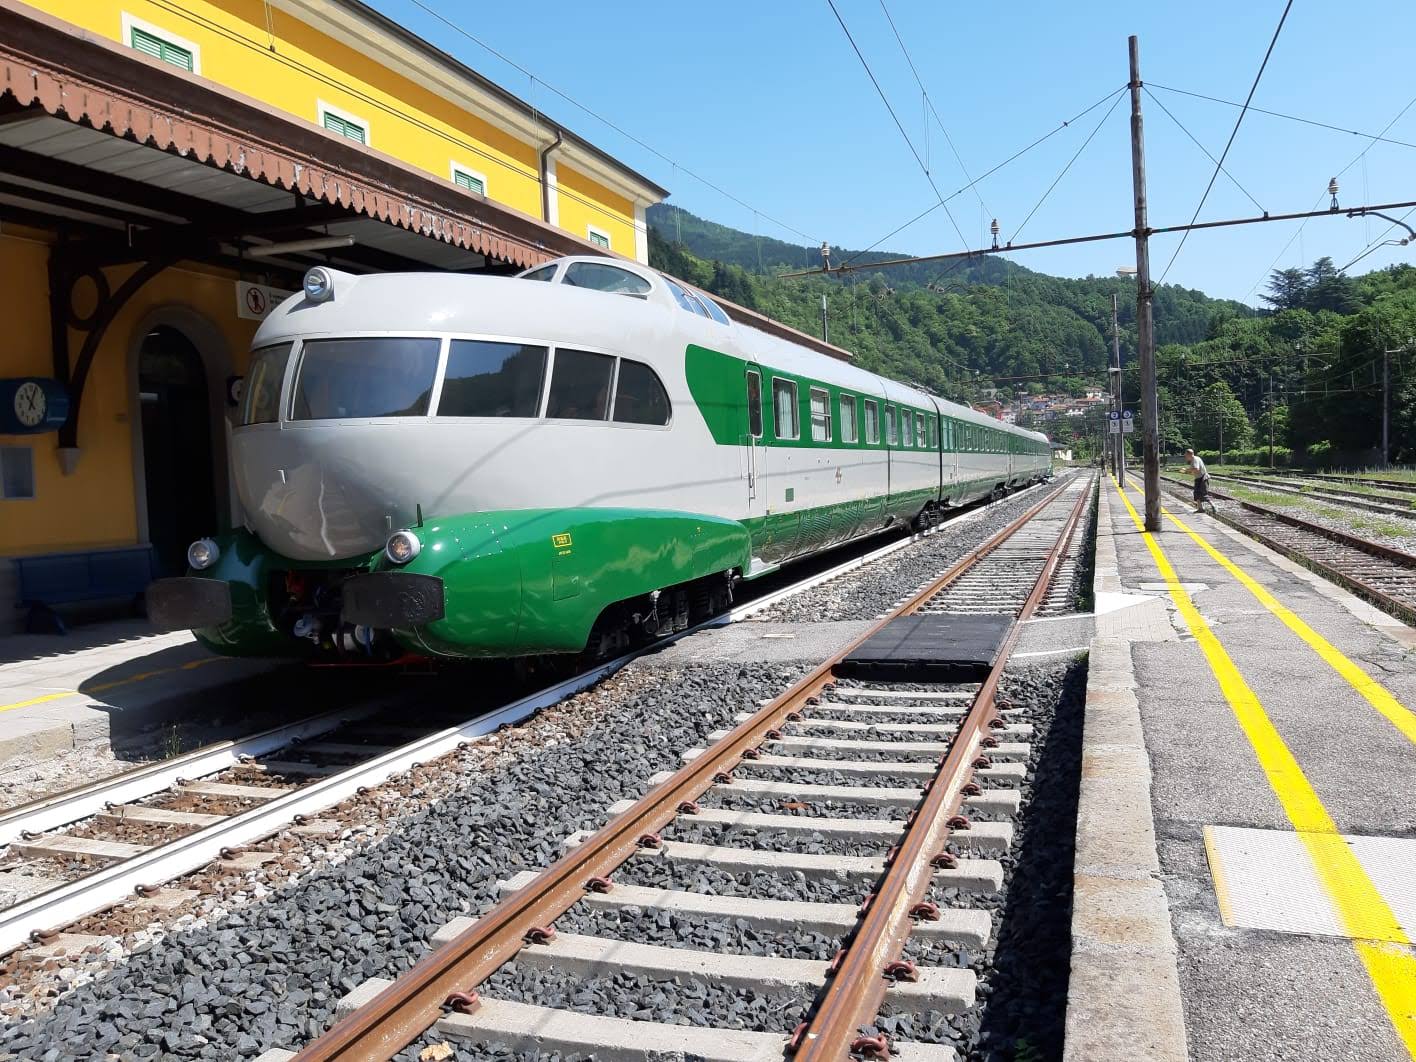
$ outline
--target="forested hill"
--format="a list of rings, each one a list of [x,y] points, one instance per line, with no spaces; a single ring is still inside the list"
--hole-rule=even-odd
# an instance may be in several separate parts
[[[658,205],[649,208],[651,264],[813,335],[821,335],[820,294],[828,294],[831,341],[855,352],[858,365],[918,383],[949,397],[970,397],[994,378],[1054,376],[1034,384],[1054,389],[1103,384],[1110,345],[1111,293],[1120,295],[1122,343],[1128,360],[1134,360],[1134,282],[1118,278],[1065,279],[1035,272],[997,256],[955,262],[905,266],[835,278],[777,279],[776,273],[820,265],[820,248],[792,244],[719,225],[672,206]],[[1157,344],[1194,343],[1208,338],[1221,320],[1254,314],[1249,308],[1171,284],[1157,289],[1155,312]],[[895,252],[878,251],[858,256],[865,263],[900,256]],[[833,248],[833,263],[856,256],[854,250]]]

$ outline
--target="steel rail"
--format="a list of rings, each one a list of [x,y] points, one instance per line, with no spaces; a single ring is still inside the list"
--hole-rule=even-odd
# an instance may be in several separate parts
[[[521,950],[530,931],[549,925],[580,900],[596,879],[605,878],[634,855],[645,835],[659,832],[677,816],[681,805],[695,800],[744,761],[744,753],[754,749],[834,680],[835,665],[896,617],[912,613],[937,592],[952,583],[1060,497],[1070,484],[1062,484],[1039,502],[828,659],[607,823],[518,890],[487,911],[473,925],[429,954],[363,1006],[359,1007],[298,1053],[296,1062],[384,1062],[416,1039],[438,1019],[449,1000],[468,997],[472,991]]]
[[[919,534],[884,547],[690,627],[451,728],[439,730],[324,779],[308,783],[276,799],[97,870],[0,909],[0,956],[133,895],[198,869],[220,857],[223,850],[239,848],[275,834],[303,816],[312,816],[417,764],[445,754],[502,726],[522,721],[538,711],[587,688],[641,656],[707,628],[729,624],[918,540]],[[182,780],[213,774],[238,764],[242,756],[262,756],[301,738],[313,737],[388,707],[388,698],[367,704],[333,711],[233,741],[214,744],[178,757],[50,795],[0,814],[0,848],[30,833],[42,833],[99,813],[108,804],[126,803],[160,793]],[[960,518],[969,521],[987,511],[986,507]]]
[[[208,776],[239,765],[244,757],[262,756],[306,738],[322,735],[373,714],[386,704],[382,701],[326,712],[240,738],[213,743],[184,754],[46,796],[0,812],[0,848],[10,844],[25,834],[49,831],[97,814],[110,804],[128,803],[162,792],[182,780]]]
[[[1021,622],[1031,616],[1046,594],[1090,495],[1082,490],[1049,553],[1041,573],[1008,632],[989,673],[956,734],[924,796],[874,893],[867,897],[865,913],[800,1036],[794,1037],[799,1062],[838,1062],[849,1055],[863,1025],[874,1024],[888,986],[885,970],[899,955],[910,934],[912,908],[925,899],[932,880],[932,860],[941,853],[951,831],[949,824],[962,805],[964,784],[975,768],[976,755],[986,739],[990,722],[997,717],[995,695],[1007,663],[1021,633]]]
[[[1215,512],[1214,518],[1348,590],[1408,624],[1416,627],[1416,603],[1400,599],[1339,568],[1240,520]],[[1244,509],[1307,533],[1313,534],[1408,570],[1416,570],[1416,555],[1312,523],[1261,505],[1237,499],[1212,489],[1211,494],[1224,500],[1235,501]],[[1167,478],[1163,482],[1182,489],[1184,484]]]
[[[1254,487],[1283,495],[1296,497],[1408,519],[1416,519],[1416,509],[1409,502],[1403,503],[1401,499],[1389,498],[1347,490],[1319,481],[1315,483],[1303,483],[1307,490],[1289,483],[1283,483],[1271,478],[1260,478],[1228,473],[1213,472],[1210,478]]]

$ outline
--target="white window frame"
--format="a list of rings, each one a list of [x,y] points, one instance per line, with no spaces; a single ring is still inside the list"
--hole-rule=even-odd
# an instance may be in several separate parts
[[[799,389],[796,381],[783,377],[773,376],[771,389],[774,433],[774,439],[788,441],[795,441],[801,439],[800,424]],[[782,433],[778,409],[777,393],[779,383],[791,390],[791,407],[793,411],[792,424],[793,434],[787,435]]]
[[[124,11],[121,15],[121,43],[132,50],[132,30],[136,29],[148,34],[162,39],[171,44],[189,51],[192,56],[192,73],[200,75],[201,71],[201,54],[199,45],[165,29]]]
[[[587,238],[592,244],[595,243],[595,237],[601,237],[605,242],[602,249],[609,250],[613,250],[612,238],[610,233],[593,225],[587,225]]]
[[[866,445],[880,445],[881,417],[880,403],[877,399],[865,398],[864,403],[864,409],[862,417],[864,426]],[[874,430],[871,431],[871,418],[869,414],[874,411]]]
[[[830,443],[834,441],[833,432],[831,400],[829,389],[811,386],[809,390],[809,408],[811,420],[811,438],[813,442],[819,442]],[[817,414],[814,403],[818,397],[824,398],[825,404],[824,414]],[[817,438],[817,417],[824,417],[824,437]]]
[[[888,403],[884,406],[885,440],[887,446],[898,446],[899,433],[898,435],[899,414],[898,407]]]
[[[900,406],[899,413],[899,431],[900,447],[905,448],[914,448],[914,415],[912,410]]]
[[[456,179],[459,172],[481,183],[482,187],[481,195],[488,196],[489,183],[485,174],[455,160],[450,160],[449,178],[455,186],[460,187]]]
[[[321,99],[317,99],[317,125],[329,132],[333,132],[325,127],[325,118],[327,114],[335,116],[345,122],[355,124],[363,128],[365,135],[362,145],[367,147],[371,145],[371,124],[367,119],[330,104]],[[353,139],[341,136],[341,139]]]
[[[860,436],[860,413],[856,396],[846,392],[839,392],[839,400],[841,412],[840,418],[841,436],[840,441],[844,444],[855,444],[859,442]],[[846,425],[847,419],[844,413],[848,406],[851,410],[850,422],[852,431],[848,438],[846,431]]]

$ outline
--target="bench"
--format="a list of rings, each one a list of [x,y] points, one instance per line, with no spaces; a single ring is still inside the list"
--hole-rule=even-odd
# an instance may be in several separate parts
[[[32,634],[48,628],[59,634],[67,633],[66,624],[52,609],[56,605],[124,597],[133,598],[136,607],[149,583],[159,574],[155,550],[149,545],[77,551],[13,558],[17,582],[16,607],[29,608],[25,631]]]

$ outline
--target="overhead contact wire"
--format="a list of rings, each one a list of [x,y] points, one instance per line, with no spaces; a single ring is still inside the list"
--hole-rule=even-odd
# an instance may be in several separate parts
[[[1276,27],[1257,73],[1232,131],[1191,220],[1191,226],[1195,223],[1221,170],[1262,78],[1292,6],[1294,0],[1287,0],[1284,10]],[[1166,276],[1186,244],[1189,234],[1188,229],[1182,236],[1181,240],[1162,273],[1158,284],[1163,284]]]
[[[1228,170],[1219,165],[1219,161],[1209,151],[1171,111],[1165,106],[1163,102],[1150,91],[1149,86],[1143,86],[1143,90],[1157,105],[1206,156],[1209,160],[1217,165],[1222,173],[1239,189],[1261,213],[1268,212]]]
[[[931,187],[954,228],[963,246],[967,247],[968,243],[938,188],[933,177],[904,128],[861,50],[849,30],[833,0],[827,0],[828,5],[836,18],[897,128]]]
[[[1102,105],[1126,89],[1124,85],[1105,95],[1072,117],[1063,121],[1058,125],[954,192],[943,198],[946,203],[963,194],[1023,156]],[[943,204],[936,203],[927,210],[894,230],[888,235],[876,241],[868,248],[853,255],[842,264],[849,264],[910,226]]]
[[[1123,96],[1118,94],[1112,104],[1068,162],[1062,169],[1008,241],[1009,245],[1014,242],[1031,219],[1077,160],[1090,144],[1101,128],[1110,117]]]
[[[433,9],[421,0],[408,1],[455,32],[463,36],[576,108],[700,183],[747,210],[757,214],[783,229],[812,242],[814,238],[794,227],[752,206],[741,199],[681,164],[615,123],[544,80],[522,65]]]

